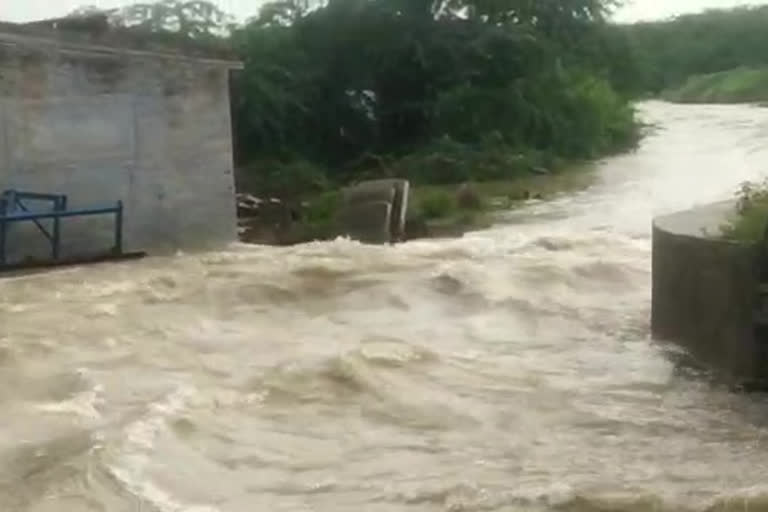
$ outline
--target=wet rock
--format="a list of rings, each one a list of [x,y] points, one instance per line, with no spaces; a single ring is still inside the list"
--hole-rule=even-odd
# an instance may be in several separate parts
[[[258,215],[259,208],[262,203],[261,199],[250,194],[241,193],[236,195],[237,213],[238,217],[253,217]]]
[[[238,236],[240,241],[247,243],[270,245],[285,245],[297,239],[297,232],[301,219],[300,207],[295,207],[290,203],[277,198],[264,199],[248,194],[237,194],[238,225]]]

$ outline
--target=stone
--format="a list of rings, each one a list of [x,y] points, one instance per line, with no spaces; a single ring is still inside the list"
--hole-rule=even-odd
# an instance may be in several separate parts
[[[250,194],[237,194],[236,201],[237,199],[237,213],[239,218],[248,217],[254,217],[258,215],[259,208],[263,202],[262,200]]]

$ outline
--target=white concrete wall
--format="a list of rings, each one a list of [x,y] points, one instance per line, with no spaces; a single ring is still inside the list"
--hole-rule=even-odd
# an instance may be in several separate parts
[[[70,55],[51,47],[24,47],[0,54],[0,189],[16,188],[40,192],[69,194],[71,207],[96,206],[123,200],[125,205],[125,249],[158,252],[163,250],[209,248],[227,243],[236,239],[236,219],[227,67],[192,64],[171,59],[130,57],[115,55]],[[112,221],[111,217],[63,220],[62,241],[65,255],[103,250],[112,247]],[[9,240],[13,258],[46,256],[47,245],[31,224],[15,226]]]

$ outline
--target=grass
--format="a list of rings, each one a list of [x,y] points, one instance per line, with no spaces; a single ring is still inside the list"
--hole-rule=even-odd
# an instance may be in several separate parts
[[[768,222],[768,179],[760,183],[745,182],[737,195],[738,200],[736,211],[721,227],[722,237],[727,240],[743,243],[762,243]]]
[[[506,180],[466,183],[478,200],[475,204],[463,204],[459,199],[461,184],[441,185],[412,185],[410,193],[408,215],[409,220],[418,219],[436,227],[448,227],[481,228],[489,225],[493,214],[513,208],[528,199],[537,198],[546,199],[561,193],[583,189],[590,185],[594,179],[591,166],[586,164],[572,166],[556,173],[548,174],[530,174]],[[304,211],[305,223],[319,227],[332,225],[337,210],[340,204],[341,192],[331,191],[316,196],[307,202]]]
[[[680,88],[666,91],[662,94],[663,99],[670,101],[682,103],[763,103],[768,102],[768,68],[755,68],[741,67],[735,69],[711,74],[691,76]]]
[[[560,193],[582,189],[593,183],[594,175],[588,171],[592,168],[587,164],[573,166],[559,172],[551,174],[531,174],[505,180],[478,182],[470,182],[470,186],[480,197],[483,202],[483,210],[505,209],[523,200],[528,196],[532,197],[536,196],[547,197]],[[454,199],[461,185],[415,185],[411,194],[412,205],[417,207],[421,202],[437,193],[450,194]]]
[[[581,165],[571,167],[554,174],[528,175],[506,180],[479,182],[471,182],[467,184],[478,200],[477,204],[463,207],[459,198],[461,185],[415,185],[411,192],[408,218],[422,220],[436,232],[453,231],[458,232],[484,228],[491,225],[495,214],[514,208],[528,199],[538,198],[543,199],[551,198],[561,193],[584,189],[594,181],[594,176],[589,165]]]

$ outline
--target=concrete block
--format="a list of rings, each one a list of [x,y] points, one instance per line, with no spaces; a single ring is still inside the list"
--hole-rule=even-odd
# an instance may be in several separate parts
[[[352,215],[345,211],[351,209],[361,211],[356,206],[365,204],[386,203],[390,204],[389,215],[389,238],[384,243],[402,241],[405,237],[405,223],[410,189],[408,180],[396,179],[381,179],[362,182],[347,188],[343,192],[343,209],[340,224],[342,231],[346,232],[350,229],[347,224],[347,219]],[[379,210],[371,209],[373,211],[379,212]]]
[[[347,205],[364,203],[369,202],[393,202],[396,192],[395,188],[390,180],[368,181],[359,183],[345,188],[342,193],[343,201]]]
[[[389,243],[391,239],[391,221],[392,203],[383,201],[371,201],[369,202],[347,205],[339,215],[339,221],[343,229],[343,233],[353,239],[364,243],[379,244]]]

